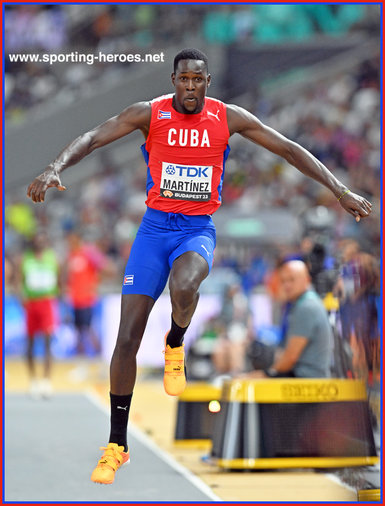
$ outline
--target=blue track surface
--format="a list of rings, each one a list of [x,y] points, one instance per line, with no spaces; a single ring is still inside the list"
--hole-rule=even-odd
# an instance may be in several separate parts
[[[114,484],[110,485],[100,485],[90,482],[90,475],[102,453],[98,448],[106,443],[106,435],[108,431],[108,417],[84,395],[59,395],[48,401],[33,401],[24,394],[5,396],[5,501],[119,502],[152,501],[180,501],[205,502],[213,500],[190,480],[145,444],[133,434],[129,435],[131,463],[118,470]]]

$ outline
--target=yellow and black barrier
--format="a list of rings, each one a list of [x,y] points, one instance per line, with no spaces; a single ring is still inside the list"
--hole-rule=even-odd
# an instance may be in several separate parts
[[[358,501],[361,502],[382,502],[381,499],[381,489],[366,489],[362,490],[358,490]]]
[[[343,467],[373,465],[378,462],[371,425],[365,385],[363,381],[344,379],[320,379],[278,378],[276,379],[233,380],[225,382],[222,391],[220,403],[221,409],[213,429],[212,448],[212,457],[215,458],[219,467],[230,469],[297,468]]]
[[[221,389],[208,384],[199,382],[200,383],[189,383],[184,392],[178,399],[177,414],[174,443],[177,445],[199,447],[206,448],[211,446],[211,441],[215,419],[220,410],[220,403]]]

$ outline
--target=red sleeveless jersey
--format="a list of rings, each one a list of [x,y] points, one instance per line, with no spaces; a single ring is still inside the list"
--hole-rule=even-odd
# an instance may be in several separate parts
[[[201,215],[212,214],[220,207],[225,163],[230,149],[228,145],[229,133],[225,104],[218,100],[206,97],[202,111],[196,114],[181,114],[172,107],[173,94],[169,94],[151,100],[152,113],[149,133],[146,141],[141,148],[148,167],[147,176],[147,198],[146,203],[148,207],[166,212],[179,213],[190,215]]]

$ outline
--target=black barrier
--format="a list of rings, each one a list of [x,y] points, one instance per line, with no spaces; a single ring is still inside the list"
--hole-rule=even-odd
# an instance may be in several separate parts
[[[204,383],[199,383],[193,384],[189,383],[182,395],[178,399],[176,424],[175,431],[175,444],[201,446],[206,447],[211,445],[211,439],[216,418],[221,409],[221,404],[219,401],[221,393],[221,389]]]

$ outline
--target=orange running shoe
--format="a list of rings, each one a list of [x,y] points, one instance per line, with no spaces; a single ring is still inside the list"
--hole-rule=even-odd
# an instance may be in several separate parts
[[[164,352],[165,358],[164,381],[164,386],[165,390],[168,395],[177,396],[183,393],[186,387],[185,364],[184,365],[185,359],[184,343],[181,347],[171,348],[167,343],[167,337],[169,332],[166,333],[165,340],[165,348]]]
[[[99,461],[91,476],[91,481],[103,484],[112,484],[115,478],[116,471],[123,465],[130,462],[129,451],[124,452],[124,446],[119,446],[115,443],[108,443],[107,447],[103,447],[99,448],[104,451],[102,458]]]

